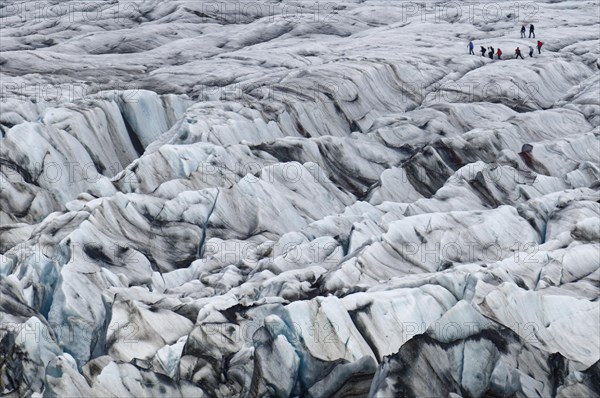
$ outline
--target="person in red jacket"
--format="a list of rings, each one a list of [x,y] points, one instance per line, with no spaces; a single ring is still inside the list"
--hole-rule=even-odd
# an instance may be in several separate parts
[[[541,48],[543,44],[542,42],[538,40],[537,43],[538,54],[541,54]]]
[[[496,56],[497,54],[498,59],[501,59],[502,52],[501,49],[498,48],[497,51]]]
[[[519,56],[522,60],[523,58],[521,54],[521,51],[519,47],[517,47],[515,51],[516,56],[515,57],[515,58],[519,58]]]

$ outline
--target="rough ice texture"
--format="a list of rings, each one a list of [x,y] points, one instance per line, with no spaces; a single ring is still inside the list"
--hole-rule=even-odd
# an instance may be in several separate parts
[[[255,4],[149,0],[123,3],[61,1],[51,6],[67,12],[59,18],[49,9],[37,14],[34,2],[2,4],[0,150],[0,394],[25,396],[360,397],[485,397],[599,397],[600,307],[600,106],[598,1],[552,1],[529,3],[494,3],[500,14],[476,2],[457,15],[451,7],[435,13],[435,4],[368,0],[330,3],[290,2]],[[516,45],[526,50],[534,39],[519,39],[519,27],[532,21],[544,46],[541,54],[522,60],[511,57]],[[466,55],[470,39],[476,44],[503,48],[505,61]]]

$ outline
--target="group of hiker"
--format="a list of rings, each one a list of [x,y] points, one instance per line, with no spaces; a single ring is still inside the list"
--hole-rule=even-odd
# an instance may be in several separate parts
[[[502,59],[502,55],[503,53],[500,48],[494,49],[491,45],[487,48],[483,46],[480,47],[481,56],[485,57],[487,52],[490,59],[494,59],[493,58],[495,54],[499,60]],[[535,38],[535,29],[532,23],[529,28],[529,38]],[[475,45],[471,40],[468,45],[469,49],[469,54],[475,55],[474,50]],[[519,58],[524,59],[521,52],[521,50],[518,46],[515,50],[515,58]],[[538,54],[541,54],[541,48],[543,44],[540,40],[537,40],[537,46]],[[521,38],[525,38],[526,32],[526,28],[524,24],[521,28]],[[534,47],[530,45],[529,48],[529,56],[533,58],[534,51]]]
[[[535,33],[534,29],[535,29],[533,24],[530,24],[529,31],[529,37],[530,39],[533,35],[533,38],[535,38]],[[525,25],[522,25],[521,30],[521,38],[525,38],[526,36],[526,29]]]

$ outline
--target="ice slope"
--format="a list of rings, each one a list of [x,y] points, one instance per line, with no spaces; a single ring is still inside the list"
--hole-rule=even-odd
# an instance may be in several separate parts
[[[443,3],[374,1],[346,2],[212,3],[150,0],[142,2],[5,2],[1,6],[0,199],[0,392],[22,396],[205,396],[209,397],[600,396],[600,307],[598,299],[600,272],[600,45],[597,1]],[[516,46],[526,49],[534,40],[519,38],[519,27],[534,22],[543,53],[522,60],[511,57]],[[504,50],[504,61],[467,55],[467,41]]]

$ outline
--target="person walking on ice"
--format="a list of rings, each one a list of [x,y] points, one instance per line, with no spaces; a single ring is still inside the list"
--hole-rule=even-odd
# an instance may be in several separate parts
[[[474,44],[471,40],[469,43],[469,54],[471,55],[475,55],[473,49],[474,51]]]
[[[541,48],[543,44],[542,42],[538,40],[537,43],[538,54],[541,54]]]
[[[529,56],[532,57],[533,57],[534,49],[530,44],[529,49]]]
[[[534,25],[532,24],[530,24],[529,33],[529,38],[531,38],[533,34],[533,39],[534,37],[535,39]]]
[[[515,51],[515,56],[516,54],[515,58],[519,58],[524,59],[521,53],[521,51],[519,47],[517,47]]]
[[[497,52],[496,54],[498,59],[500,60],[501,58],[502,53],[501,49],[498,48]]]
[[[494,53],[494,49],[491,45],[489,48],[489,55],[490,59],[494,60],[493,59]]]
[[[483,56],[485,56],[486,51],[487,51],[485,47],[483,46],[482,45],[480,50],[481,52],[482,57]]]
[[[522,25],[521,32],[520,30],[521,34],[521,38],[525,38],[526,36],[526,29],[525,25]]]

